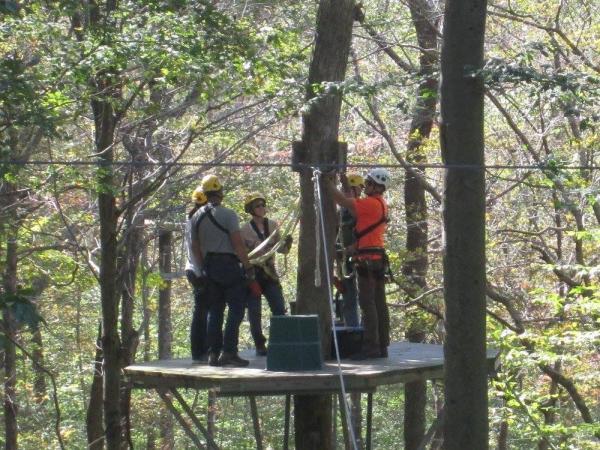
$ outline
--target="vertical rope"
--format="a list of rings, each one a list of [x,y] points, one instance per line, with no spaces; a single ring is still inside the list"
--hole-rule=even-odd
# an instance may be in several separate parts
[[[345,425],[350,434],[352,445],[354,450],[358,450],[355,436],[351,421],[350,410],[346,394],[345,383],[341,366],[341,362],[337,337],[335,330],[335,309],[332,288],[331,276],[329,264],[328,250],[325,227],[323,219],[324,215],[320,184],[320,180],[321,172],[317,169],[313,168],[313,179],[315,194],[315,209],[319,209],[316,224],[320,224],[320,229],[326,268],[326,277],[330,310],[330,314],[332,325],[332,331],[337,363],[338,372],[345,413]]]
[[[314,235],[316,240],[315,253],[315,264],[314,283],[315,287],[321,287],[321,270],[320,265],[321,257],[321,243],[319,225],[322,221],[321,209],[319,208],[320,202],[317,201],[318,197],[320,200],[319,187],[319,171],[315,169],[313,172],[313,178],[312,178],[314,189],[314,194],[313,192],[314,199],[315,221],[315,231]]]

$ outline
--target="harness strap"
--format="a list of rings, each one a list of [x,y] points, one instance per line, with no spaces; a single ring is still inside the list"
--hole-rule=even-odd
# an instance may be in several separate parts
[[[264,231],[262,234],[253,220],[249,221],[252,228],[260,240],[263,241],[269,236],[269,230],[268,219],[265,217],[263,221],[263,225]]]
[[[382,208],[382,218],[375,223],[372,224],[364,229],[360,231],[355,229],[355,236],[357,241],[363,237],[370,233],[382,224],[387,222],[388,218],[385,213],[385,208],[383,202],[380,198],[376,197],[375,198],[380,204]]]
[[[207,216],[214,226],[215,226],[225,234],[229,235],[229,231],[224,227],[216,220],[211,212],[215,208],[211,205],[207,205],[196,223],[194,232],[197,234],[200,224]]]

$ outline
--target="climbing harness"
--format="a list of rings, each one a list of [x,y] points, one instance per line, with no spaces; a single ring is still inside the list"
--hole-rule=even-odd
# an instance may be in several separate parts
[[[264,271],[270,276],[274,274],[273,279],[278,277],[267,267],[266,262],[273,257],[278,250],[284,245],[286,245],[285,240],[281,239],[272,246],[265,254],[258,255],[274,241],[278,230],[282,230],[279,236],[288,236],[292,235],[299,220],[300,206],[299,198],[295,203],[294,207],[290,209],[282,221],[266,238],[266,239],[248,254],[249,259],[251,264],[263,268],[268,268]]]

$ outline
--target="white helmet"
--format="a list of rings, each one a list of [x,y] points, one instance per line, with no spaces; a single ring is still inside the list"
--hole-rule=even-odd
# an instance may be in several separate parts
[[[377,184],[384,186],[387,189],[389,185],[391,178],[389,173],[387,169],[381,168],[374,168],[367,173],[366,178],[371,180]]]

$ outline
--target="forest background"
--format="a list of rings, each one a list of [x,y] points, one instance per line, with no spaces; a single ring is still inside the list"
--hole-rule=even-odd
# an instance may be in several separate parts
[[[318,2],[264,1],[128,1],[99,3],[74,1],[4,1],[0,6],[0,146],[0,257],[4,391],[3,439],[7,448],[102,448],[104,438],[101,361],[119,370],[130,362],[189,355],[188,336],[193,300],[186,279],[164,275],[183,271],[182,228],[191,193],[206,172],[217,173],[226,186],[226,204],[243,215],[243,197],[254,190],[266,193],[270,217],[281,220],[299,196],[297,176],[289,169],[292,142],[299,139],[302,113],[311,107],[306,91]],[[600,185],[598,132],[600,7],[596,1],[490,1],[488,7],[484,69],[471,73],[485,81],[486,211],[488,346],[501,350],[499,373],[490,382],[490,447],[526,449],[595,449],[599,447],[598,328],[600,305]],[[397,286],[387,285],[394,339],[438,343],[444,339],[442,276],[442,202],[444,173],[439,143],[439,82],[443,3],[434,0],[366,1],[357,11],[346,81],[312,86],[319,95],[343,93],[340,140],[349,143],[349,164],[392,165],[393,184],[386,194],[391,214],[387,242]],[[191,443],[160,409],[158,397],[103,380],[105,389],[117,389],[119,434],[135,448],[191,448]],[[375,395],[374,448],[396,448],[403,439],[405,390],[393,385]],[[216,440],[224,448],[254,448],[247,405],[243,399],[219,401],[216,411]],[[284,406],[277,398],[259,399],[266,447],[280,448]],[[296,246],[286,260],[279,261],[286,300],[296,297]],[[439,383],[427,386],[427,419],[432,420],[443,401]],[[242,325],[242,347],[252,347],[247,322]],[[100,253],[113,255],[113,266],[107,266]],[[208,400],[201,395],[193,400],[202,408]]]

